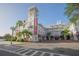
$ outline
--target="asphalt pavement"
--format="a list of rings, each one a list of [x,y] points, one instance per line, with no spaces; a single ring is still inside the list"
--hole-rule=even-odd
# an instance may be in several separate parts
[[[0,50],[0,56],[20,56],[20,55],[12,53],[6,51]]]

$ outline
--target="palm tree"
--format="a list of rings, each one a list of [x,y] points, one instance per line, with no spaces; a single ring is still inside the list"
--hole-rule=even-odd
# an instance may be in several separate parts
[[[48,32],[47,35],[50,41],[50,38],[51,32]]]
[[[21,39],[22,35],[22,32],[19,32],[16,34],[18,38],[17,39],[17,40],[21,40],[22,38]]]
[[[68,28],[65,28],[61,33],[64,37],[66,40],[66,36],[69,35],[69,31]]]
[[[23,28],[25,28],[25,25],[26,21],[24,19],[22,26],[23,24]]]
[[[15,30],[15,27],[11,27],[10,29],[12,30],[12,34],[11,43],[12,44],[13,35]]]
[[[33,33],[28,31],[29,36],[32,35],[32,34]]]
[[[20,20],[19,19],[16,23],[16,27],[19,27],[19,32],[15,35],[17,36],[17,40],[18,40],[20,36],[18,36],[20,33],[20,26],[24,25],[22,24],[24,23]]]
[[[69,3],[71,4],[67,4],[67,6],[65,10],[65,13],[68,17],[70,21],[70,22],[74,24],[75,27],[77,20],[79,20],[79,3]],[[77,40],[77,36],[75,35],[74,34],[74,39]]]
[[[76,21],[79,20],[79,3],[69,3],[71,4],[67,4],[67,6],[65,10],[65,13],[68,17],[70,21],[71,22],[75,24],[76,24]]]
[[[22,32],[24,39],[29,39],[32,34],[31,32],[30,32],[26,29],[25,28]]]
[[[20,26],[24,25],[22,24],[24,23],[20,20],[19,19],[16,23],[16,26],[19,27],[19,32],[20,30]]]

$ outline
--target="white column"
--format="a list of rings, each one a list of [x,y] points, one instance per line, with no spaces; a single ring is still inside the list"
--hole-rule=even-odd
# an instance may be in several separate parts
[[[46,37],[45,35],[45,39],[46,41]]]
[[[73,34],[74,40],[78,40],[77,36],[76,35],[76,31],[74,31]]]
[[[33,35],[32,37],[32,41],[36,42],[37,40],[38,42],[38,35]]]
[[[76,35],[76,29],[74,28],[73,32],[74,40],[78,40],[78,39]]]
[[[78,40],[77,36],[75,34],[74,36],[74,40]]]

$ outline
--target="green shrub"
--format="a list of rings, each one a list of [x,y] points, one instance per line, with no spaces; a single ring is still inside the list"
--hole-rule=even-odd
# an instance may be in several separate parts
[[[18,42],[19,42],[19,40],[15,40]]]
[[[8,39],[5,39],[5,41],[8,41]]]
[[[9,34],[6,34],[4,37],[6,41],[12,41],[10,40],[20,42],[24,42],[24,39],[21,38],[17,40],[17,37],[13,37]]]
[[[21,39],[21,42],[24,42],[24,39]]]
[[[10,41],[11,39],[11,35],[9,34],[5,34],[5,36],[4,37],[6,41]]]
[[[16,41],[18,39],[16,37],[12,37],[12,41]]]
[[[12,38],[12,41],[16,41],[17,38],[12,36],[9,34],[5,34],[5,36],[4,37],[6,41],[11,41]]]
[[[18,39],[17,42],[24,42],[24,39]]]

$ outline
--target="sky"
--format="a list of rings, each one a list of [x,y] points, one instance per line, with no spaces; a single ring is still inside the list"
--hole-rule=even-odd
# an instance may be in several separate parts
[[[32,6],[33,5],[35,5],[38,9],[39,10],[38,15],[38,21],[39,23],[45,25],[43,26],[47,26],[52,25],[57,23],[57,21],[61,21],[63,23],[68,23],[68,20],[65,14],[64,14],[66,6],[66,4],[62,3],[57,4],[55,3],[51,3],[49,4],[45,3],[39,4],[41,3],[37,4],[33,4],[25,3],[26,4],[22,3],[17,3],[15,4],[11,3],[13,4],[9,3],[10,4],[6,3],[3,3],[5,4],[1,3],[0,6],[0,36],[2,36],[7,33],[11,33],[10,27],[13,26],[15,26],[17,20],[27,20],[28,12],[28,8]]]

